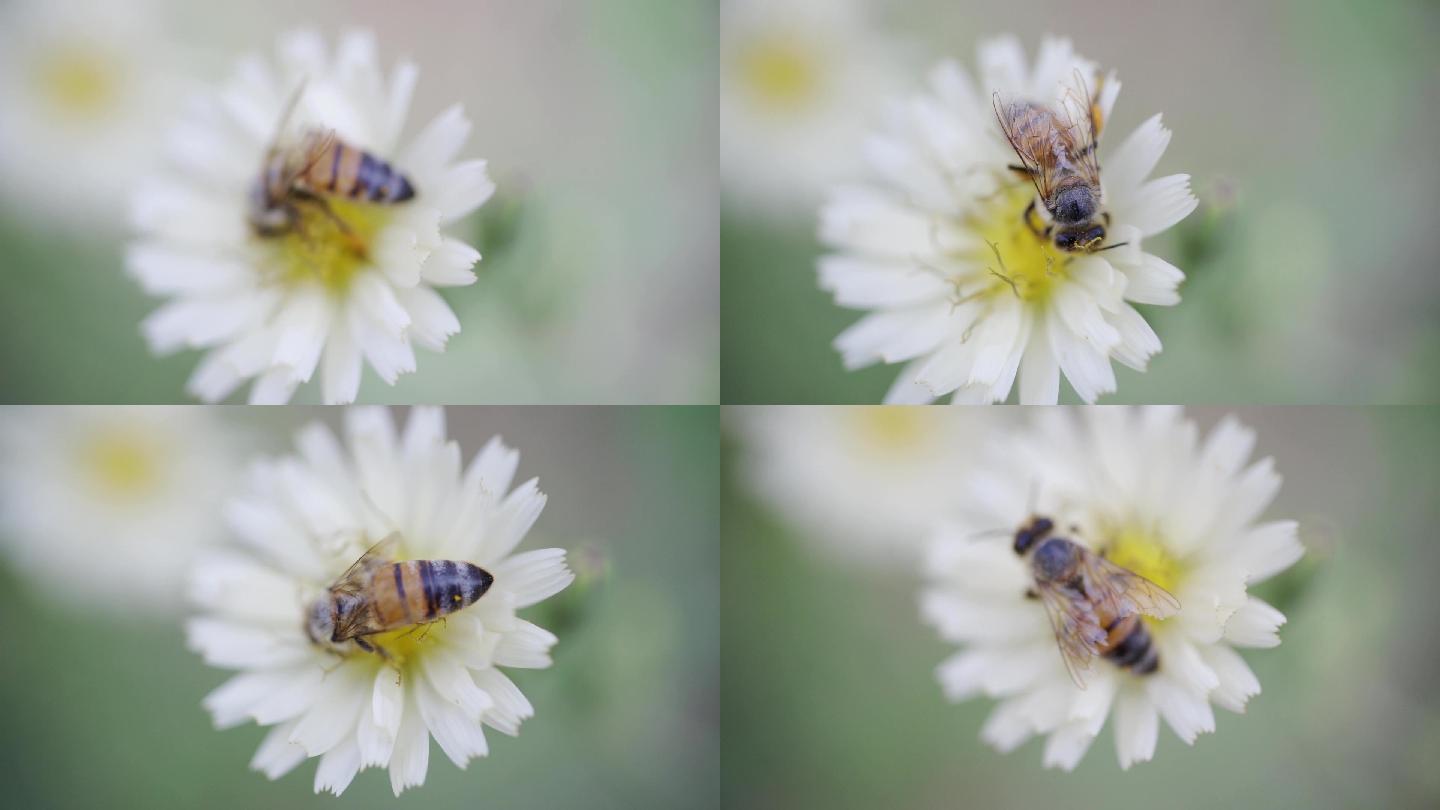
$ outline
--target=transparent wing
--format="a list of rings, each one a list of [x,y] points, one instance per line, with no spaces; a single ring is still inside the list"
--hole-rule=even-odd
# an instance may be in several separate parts
[[[368,549],[332,584],[331,590],[349,593],[358,593],[364,590],[375,569],[393,561],[400,536],[398,532],[392,533]]]
[[[306,132],[297,149],[287,155],[287,161],[284,186],[288,187],[296,179],[304,175],[320,161],[338,141],[336,133],[333,129],[315,129]]]
[[[1097,153],[1099,136],[1103,123],[1103,116],[1099,108],[1099,87],[1093,96],[1078,69],[1074,74],[1074,86],[1067,89],[1065,98],[1060,107],[1063,111],[1063,119],[1059,134],[1070,168],[1091,183],[1098,186],[1100,182],[1100,170]]]
[[[1037,583],[1036,589],[1046,609],[1063,660],[1072,679],[1079,688],[1085,689],[1083,673],[1089,670],[1093,659],[1098,653],[1107,636],[1090,604],[1081,595],[1070,593],[1063,586]]]
[[[1092,600],[1104,606],[1106,612],[1114,616],[1142,614],[1161,619],[1169,618],[1177,613],[1181,606],[1179,601],[1166,590],[1148,579],[1109,561],[1097,554],[1086,552],[1081,559],[1081,571],[1085,579],[1087,591]]]
[[[1037,118],[1029,105],[1024,102],[1002,99],[997,91],[992,97],[995,113],[1002,133],[1013,149],[1042,199],[1048,199],[1053,188],[1053,178],[1057,163],[1055,157],[1052,127],[1039,127],[1042,131],[1038,133],[1031,131],[1035,124],[1044,122],[1044,118]],[[1018,123],[1022,121],[1030,121],[1031,129],[1022,129]]]

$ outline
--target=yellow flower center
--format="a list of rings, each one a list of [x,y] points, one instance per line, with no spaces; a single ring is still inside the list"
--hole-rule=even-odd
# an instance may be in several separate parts
[[[344,293],[359,270],[370,264],[369,251],[376,235],[389,220],[389,213],[383,206],[327,197],[328,213],[318,203],[300,202],[297,206],[298,218],[294,227],[282,235],[271,239],[275,245],[279,280],[287,285],[317,281],[332,293]]]
[[[927,434],[926,424],[924,419],[925,409],[900,406],[883,407],[862,407],[846,409],[846,415],[853,427],[853,434],[866,449],[890,454],[909,454],[922,444]]]
[[[54,109],[64,114],[81,118],[94,118],[106,112],[118,100],[120,83],[118,65],[91,47],[76,44],[59,47],[47,53],[35,66],[37,84],[41,97]]]
[[[1054,247],[1053,242],[1035,231],[1044,227],[1039,214],[1032,212],[1028,224],[1024,213],[1036,194],[1029,183],[1020,183],[998,192],[993,203],[970,224],[985,241],[970,258],[988,268],[990,286],[983,291],[983,295],[1015,295],[1028,303],[1044,303],[1058,284],[1065,279],[1069,257]]]
[[[147,494],[155,488],[161,476],[160,448],[131,430],[115,427],[101,431],[82,446],[80,463],[92,484],[100,493],[120,500],[132,500]]]
[[[820,84],[820,71],[815,53],[803,43],[782,37],[770,37],[749,43],[740,50],[737,62],[742,85],[753,99],[763,106],[778,111],[788,111],[812,101],[817,94]]]
[[[1109,561],[1151,581],[1173,594],[1181,573],[1178,563],[1169,553],[1154,533],[1132,526],[1113,533],[1111,541],[1103,549],[1105,556]]]

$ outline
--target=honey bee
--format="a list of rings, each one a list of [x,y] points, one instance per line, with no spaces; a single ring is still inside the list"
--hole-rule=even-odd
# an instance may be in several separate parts
[[[1077,686],[1084,688],[1083,672],[1087,671],[1096,654],[1138,675],[1148,675],[1159,669],[1159,656],[1141,615],[1164,619],[1177,613],[1180,603],[1164,589],[1145,578],[1111,562],[1074,541],[1056,535],[1053,519],[1034,515],[1014,533],[1014,551],[1028,559],[1035,585],[1027,595],[1040,599],[1046,608],[1065,666]]]
[[[1002,101],[998,92],[993,97],[994,108],[1002,132],[1020,160],[1020,164],[1009,166],[1032,182],[1052,224],[1039,226],[1034,222],[1035,204],[1033,199],[1023,215],[1026,222],[1041,238],[1052,238],[1056,247],[1067,252],[1091,252],[1120,246],[1099,247],[1104,241],[1110,216],[1102,210],[1102,192],[1098,159],[1096,153],[1098,139],[1103,128],[1103,116],[1098,89],[1094,96],[1086,93],[1082,121],[1071,120],[1070,111],[1023,100]],[[1077,73],[1077,82],[1082,89],[1086,86]]]
[[[256,234],[263,237],[281,236],[297,228],[302,222],[300,206],[312,206],[331,220],[359,252],[363,253],[363,246],[347,223],[335,213],[328,200],[334,198],[381,204],[394,204],[412,199],[417,194],[410,180],[385,161],[340,140],[332,129],[309,128],[296,140],[286,141],[284,130],[303,91],[302,85],[287,104],[250,193],[249,222]]]
[[[485,594],[493,583],[493,575],[469,562],[445,560],[411,560],[396,562],[391,559],[399,539],[398,533],[393,533],[363,554],[306,609],[305,631],[312,642],[337,652],[346,652],[351,641],[361,649],[388,658],[386,651],[368,637],[376,634],[429,623],[443,618],[473,604]]]

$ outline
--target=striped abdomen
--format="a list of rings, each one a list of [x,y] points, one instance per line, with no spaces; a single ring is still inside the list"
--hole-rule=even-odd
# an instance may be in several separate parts
[[[326,147],[317,154],[308,155],[308,166],[296,179],[295,184],[312,193],[384,204],[400,202],[414,198],[415,191],[408,179],[386,162],[364,151],[348,145],[337,139],[331,139]]]
[[[1132,670],[1136,674],[1145,675],[1155,672],[1158,667],[1158,655],[1144,621],[1137,615],[1128,615],[1110,621],[1106,626],[1107,634],[1106,648],[1101,655],[1120,667]]]
[[[411,560],[379,566],[373,573],[370,586],[375,628],[370,632],[379,632],[432,621],[460,610],[474,603],[488,590],[494,580],[490,573],[468,562],[445,560]]]

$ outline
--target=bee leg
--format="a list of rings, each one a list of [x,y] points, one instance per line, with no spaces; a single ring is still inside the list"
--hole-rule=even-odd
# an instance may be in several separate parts
[[[1027,179],[1033,177],[1033,172],[1026,166],[1014,164],[1011,164],[1006,167]]]
[[[335,213],[327,201],[322,197],[316,196],[311,198],[321,212],[325,214],[337,227],[349,245],[350,249],[358,256],[365,257],[367,252],[363,241],[340,216]]]
[[[1035,200],[1032,198],[1025,210],[1022,216],[1027,226],[1038,238],[1045,239],[1049,239],[1050,226],[1039,227],[1036,220],[1037,216]]]
[[[1033,588],[1027,588],[1025,594],[1025,598],[1034,600],[1039,598],[1038,592]]]

